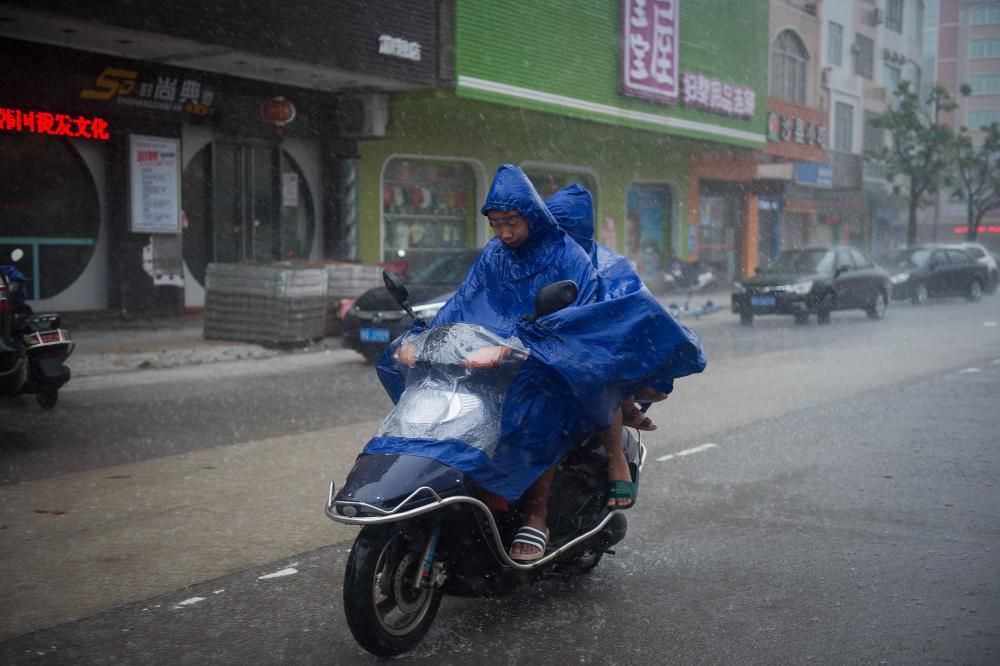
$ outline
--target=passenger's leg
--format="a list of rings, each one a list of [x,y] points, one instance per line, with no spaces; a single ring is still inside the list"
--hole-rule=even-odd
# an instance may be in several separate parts
[[[547,533],[547,503],[556,468],[555,465],[539,477],[526,491],[522,499],[522,504],[524,512],[524,526],[531,527]],[[511,556],[515,559],[523,557],[530,557],[536,554],[539,549],[533,545],[522,543],[514,543],[511,548]]]
[[[608,475],[609,481],[632,481],[631,473],[624,452],[622,434],[622,410],[618,408],[615,412],[610,427],[597,433],[601,443],[606,449],[608,456]],[[618,497],[620,498],[609,498],[607,504],[612,507],[618,506],[625,507],[631,505],[632,499]]]

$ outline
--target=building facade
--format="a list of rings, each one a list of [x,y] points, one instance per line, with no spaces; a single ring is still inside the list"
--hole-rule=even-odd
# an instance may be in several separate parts
[[[456,4],[454,32],[455,79],[453,92],[432,91],[395,95],[392,104],[392,118],[385,139],[359,142],[360,248],[364,261],[384,261],[404,256],[418,262],[455,247],[482,244],[490,233],[478,211],[496,166],[507,161],[522,164],[543,197],[572,182],[582,182],[595,194],[597,239],[627,254],[654,287],[669,256],[696,257],[728,276],[750,271],[748,242],[755,242],[747,191],[726,189],[742,157],[765,145],[766,14],[746,3],[658,0],[646,2],[570,3],[557,0],[502,5],[484,0],[467,0]],[[700,160],[725,150],[738,158],[705,171]],[[509,26],[516,38],[497,38],[497,25]],[[730,20],[716,20],[723,9]]]
[[[934,84],[945,88],[959,105],[954,112],[943,114],[942,118],[957,131],[962,127],[969,128],[974,142],[982,137],[980,128],[1000,121],[1000,2],[986,2],[970,0],[928,0],[924,31],[925,95]],[[944,188],[931,206],[923,211],[920,219],[923,238],[942,241],[960,241],[965,240],[968,222],[965,202],[953,199],[950,188]],[[1000,211],[992,211],[980,222],[977,239],[995,250],[1000,250]],[[961,94],[961,87],[966,84],[972,89],[969,96]]]
[[[146,4],[140,13],[132,3],[90,3],[56,0],[42,10],[34,2],[0,2],[0,49],[5,63],[0,79],[0,252],[24,248],[37,306],[61,310],[119,310],[132,313],[172,313],[204,303],[205,266],[210,262],[308,261],[356,254],[355,231],[339,204],[359,138],[382,135],[388,118],[388,96],[396,91],[439,87],[448,68],[437,42],[443,16],[434,0],[330,3],[306,0],[292,10],[276,5],[227,0],[211,3]]]

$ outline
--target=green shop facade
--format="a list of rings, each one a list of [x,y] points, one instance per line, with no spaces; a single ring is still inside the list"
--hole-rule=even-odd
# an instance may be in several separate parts
[[[646,280],[656,280],[668,257],[698,258],[730,276],[748,272],[748,257],[756,256],[756,206],[751,190],[756,151],[766,144],[767,4],[684,0],[621,0],[617,2],[577,3],[553,0],[507,5],[480,0],[455,2],[452,89],[393,94],[385,137],[359,141],[352,164],[358,186],[344,193],[342,220],[355,220],[351,229],[343,227],[340,254],[371,263],[404,261],[412,272],[451,252],[484,244],[492,234],[479,212],[495,168],[506,161],[522,165],[543,197],[572,182],[581,182],[595,194],[596,239],[630,256]]]

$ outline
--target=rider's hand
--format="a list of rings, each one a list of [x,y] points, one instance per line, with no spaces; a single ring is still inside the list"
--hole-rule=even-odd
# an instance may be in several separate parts
[[[503,359],[510,353],[510,348],[505,346],[492,346],[478,349],[470,353],[461,363],[461,367],[470,368],[488,368],[498,366]]]
[[[405,343],[398,348],[395,354],[395,357],[397,361],[409,367],[413,367],[416,363],[416,346],[412,343]]]

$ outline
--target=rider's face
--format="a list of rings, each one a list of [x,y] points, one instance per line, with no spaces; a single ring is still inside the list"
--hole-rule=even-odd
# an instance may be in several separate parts
[[[489,211],[487,215],[495,236],[501,240],[507,247],[516,248],[523,244],[528,238],[530,234],[530,229],[526,219],[515,210],[507,211]]]

